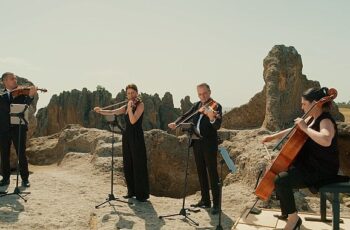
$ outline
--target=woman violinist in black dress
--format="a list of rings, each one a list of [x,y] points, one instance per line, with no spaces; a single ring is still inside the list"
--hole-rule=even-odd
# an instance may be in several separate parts
[[[136,84],[128,84],[126,88],[128,103],[120,108],[113,110],[103,110],[99,107],[95,107],[94,111],[103,115],[119,115],[124,114],[126,125],[125,131],[123,132],[122,139],[123,165],[124,173],[128,191],[127,195],[123,198],[131,198],[135,196],[138,201],[145,202],[149,197],[149,186],[147,164],[146,148],[145,146],[144,135],[142,127],[142,123],[144,108],[144,104],[138,97],[138,90]]]

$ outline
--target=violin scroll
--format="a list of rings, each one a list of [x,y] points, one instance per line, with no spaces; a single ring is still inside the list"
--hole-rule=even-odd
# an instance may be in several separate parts
[[[132,101],[132,106],[131,106],[134,110],[141,102],[142,104],[142,98],[139,96],[136,97],[136,98],[129,100]]]
[[[331,89],[328,89],[327,94],[328,96],[332,97],[332,100],[336,98],[338,93],[337,94],[337,90],[333,88],[329,88]]]
[[[337,97],[337,90],[333,88],[327,89],[329,88],[322,88],[323,92],[324,91],[325,96],[318,101],[317,102],[318,106],[322,106],[322,105],[332,101],[333,100]]]

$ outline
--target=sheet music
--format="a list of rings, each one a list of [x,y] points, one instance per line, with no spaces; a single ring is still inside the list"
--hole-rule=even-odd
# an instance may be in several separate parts
[[[21,125],[25,125],[29,120],[29,109],[25,107],[28,107],[28,105],[26,104],[11,104],[10,107],[10,123],[13,124],[18,125],[21,123]],[[24,121],[23,118],[21,122],[20,122],[20,118],[15,114],[21,113],[23,112],[24,110]],[[12,114],[14,115],[11,115]]]

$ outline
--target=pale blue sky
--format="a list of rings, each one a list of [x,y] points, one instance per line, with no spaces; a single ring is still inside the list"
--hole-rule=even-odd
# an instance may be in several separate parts
[[[230,1],[178,0],[174,1],[90,0],[14,0],[8,1],[0,0],[0,72],[11,71],[20,76],[27,77],[40,87],[47,88],[49,93],[40,95],[39,107],[46,106],[53,93],[57,94],[64,90],[87,88],[93,91],[98,84],[105,87],[114,95],[130,82],[136,83],[141,91],[151,94],[158,93],[162,96],[167,90],[173,94],[175,105],[179,107],[179,100],[189,94],[192,101],[197,100],[196,85],[202,82],[208,82],[212,88],[212,97],[226,107],[238,106],[246,102],[263,87],[263,59],[274,45],[281,44],[295,47],[302,56],[304,68],[303,72],[310,79],[320,81],[322,86],[335,87],[338,91],[339,95],[336,101],[350,101],[349,74],[348,75],[350,46],[350,1],[301,0],[287,1],[278,0],[270,1]]]

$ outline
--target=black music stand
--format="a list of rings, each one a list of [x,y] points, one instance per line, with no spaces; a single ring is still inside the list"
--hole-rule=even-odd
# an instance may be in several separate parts
[[[113,190],[114,164],[114,134],[116,131],[117,120],[115,115],[107,115],[105,117],[110,126],[112,135],[112,144],[111,163],[111,191],[105,201],[95,206],[96,210],[97,209],[101,206],[106,203],[109,203],[111,207],[112,206],[111,201],[117,201],[123,203],[129,204],[133,204],[133,203],[126,201],[121,200],[114,195]]]
[[[261,210],[257,208],[255,208],[255,206],[259,200],[259,198],[257,197],[254,203],[250,209],[247,213],[245,217],[246,218],[248,217],[250,213],[255,214],[256,214],[256,215],[261,213]],[[264,171],[262,170],[260,170],[258,175],[257,178],[256,183],[254,189],[255,191],[259,183],[259,181]]]
[[[259,210],[261,209],[255,208],[255,206],[259,200],[259,198],[257,197],[254,203],[246,215],[245,219],[246,218],[248,217],[250,213],[257,215],[261,213],[263,211]],[[261,177],[265,169],[265,166],[263,170],[262,168],[259,172],[254,189],[255,191],[259,183]],[[264,147],[270,158],[271,160],[272,158],[272,157],[267,148],[265,144]],[[273,150],[275,150],[278,146],[280,143],[279,144],[275,146]]]
[[[191,222],[197,226],[199,226],[199,224],[193,220],[189,217],[187,216],[191,214],[186,211],[198,212],[201,210],[194,210],[189,208],[185,208],[185,200],[187,191],[188,177],[188,169],[189,163],[190,149],[192,142],[193,139],[199,139],[200,135],[196,132],[195,127],[193,123],[183,123],[179,125],[179,126],[183,132],[186,132],[188,137],[187,156],[185,174],[184,184],[183,197],[182,207],[179,213],[161,216],[159,216],[159,219],[180,215],[185,217],[184,221],[185,220],[187,219]]]
[[[216,228],[216,230],[221,230],[223,229],[221,225],[222,203],[222,198],[223,176],[223,166],[225,162],[227,166],[230,172],[230,173],[234,173],[236,170],[236,168],[226,149],[227,148],[221,147],[219,149],[219,153],[220,153],[223,159],[221,160],[220,161],[220,174],[219,183],[218,183],[220,188],[219,199],[219,222]]]
[[[16,195],[26,202],[28,201],[24,198],[24,197],[31,193],[30,192],[26,192],[20,191],[19,186],[18,188],[19,174],[19,154],[21,150],[21,135],[22,125],[28,125],[27,116],[28,118],[28,110],[26,110],[30,107],[26,104],[12,104],[10,105],[11,111],[10,109],[11,124],[19,125],[18,126],[18,138],[17,159],[16,180],[16,186],[13,192],[11,193],[2,192],[0,193],[5,193],[0,195],[0,197],[11,195]],[[25,193],[25,196],[20,195]]]

